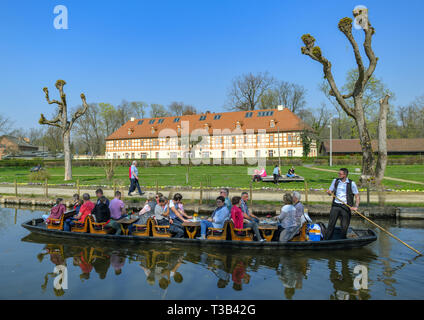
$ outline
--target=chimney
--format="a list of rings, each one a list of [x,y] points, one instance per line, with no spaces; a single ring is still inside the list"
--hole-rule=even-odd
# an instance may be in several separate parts
[[[282,105],[278,105],[277,109],[279,110],[277,111],[281,111],[284,110],[284,106]]]
[[[133,122],[135,121],[135,118],[133,117],[131,117],[130,121]]]

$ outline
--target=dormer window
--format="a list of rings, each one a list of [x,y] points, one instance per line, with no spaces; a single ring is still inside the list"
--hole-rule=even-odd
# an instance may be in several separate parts
[[[270,120],[270,127],[273,128],[275,127],[275,121],[274,120]]]
[[[142,125],[144,121],[145,120],[139,120],[138,123],[138,125]]]
[[[206,115],[204,115],[200,117],[199,121],[204,121],[206,119]]]
[[[177,133],[181,133],[181,127],[179,124],[177,127]]]
[[[129,128],[128,131],[128,135],[131,135],[134,131],[134,129],[133,128]]]
[[[237,121],[236,124],[236,129],[241,129],[241,125],[240,121]]]
[[[164,122],[164,119],[159,119],[158,122],[158,124],[160,124]]]
[[[151,127],[151,133],[154,134],[155,132],[155,128],[153,127]]]

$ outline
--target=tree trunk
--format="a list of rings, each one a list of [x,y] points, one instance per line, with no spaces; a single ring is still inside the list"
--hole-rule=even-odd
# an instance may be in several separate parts
[[[63,134],[64,152],[65,172],[65,179],[63,180],[67,181],[72,180],[72,164],[71,159],[70,140],[70,130],[65,130]]]
[[[386,97],[380,100],[380,109],[378,127],[378,157],[376,167],[376,185],[380,186],[383,179],[387,163],[387,132],[386,128],[387,124],[388,104],[388,100],[391,96],[386,95]]]
[[[363,110],[362,101],[362,97],[354,97],[355,107],[355,119],[358,129],[359,137],[362,151],[363,155],[362,162],[362,174],[360,180],[360,184],[365,184],[370,178],[374,176],[374,157],[370,138],[368,129],[366,124],[365,117]]]

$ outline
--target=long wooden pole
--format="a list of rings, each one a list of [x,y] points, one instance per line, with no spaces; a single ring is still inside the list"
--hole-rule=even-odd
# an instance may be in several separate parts
[[[334,193],[333,192],[332,196],[346,206],[351,209],[352,211],[360,216],[378,228],[403,244],[421,256],[423,255],[423,254],[406,243],[388,231],[371,220],[356,210],[352,210],[352,208],[352,207],[347,204],[334,195]]]

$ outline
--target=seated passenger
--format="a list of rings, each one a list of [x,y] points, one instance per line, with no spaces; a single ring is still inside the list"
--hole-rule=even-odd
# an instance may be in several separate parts
[[[168,199],[165,197],[160,197],[159,199],[159,203],[156,205],[154,213],[154,220],[155,218],[157,224],[160,225],[169,225],[169,214]]]
[[[111,217],[110,221],[107,226],[112,228],[116,231],[115,235],[120,235],[122,234],[121,225],[115,220],[119,220],[123,217],[126,216],[126,211],[124,202],[121,199],[121,192],[116,190],[115,194],[115,198],[111,201],[110,202],[109,206]]]
[[[227,206],[225,204],[225,199],[222,195],[216,198],[216,201],[217,207],[212,213],[211,217],[206,220],[201,220],[201,236],[197,238],[200,239],[206,239],[206,236],[207,228],[223,228],[225,221],[229,219],[230,215],[230,213],[228,210]]]
[[[94,218],[95,222],[100,223],[109,223],[111,215],[110,210],[107,204],[107,199],[105,196],[101,196],[99,200],[100,200],[100,203],[96,204],[91,214]]]
[[[176,193],[173,198],[173,199],[169,201],[169,214],[170,230],[174,235],[175,233],[175,237],[183,237],[184,235],[184,228],[182,225],[183,222],[188,222],[188,219],[192,219],[192,216],[188,216],[185,212],[181,210],[179,206],[182,200],[182,196],[180,193]]]
[[[73,210],[75,210],[77,215],[79,212],[79,210],[82,204],[82,201],[80,199],[79,194],[74,194],[73,197],[73,202],[72,200],[73,206]]]
[[[280,242],[288,242],[299,232],[300,228],[299,222],[297,222],[296,215],[296,209],[293,205],[293,199],[290,193],[286,193],[283,197],[283,201],[285,205],[281,208],[281,214],[277,218],[278,222],[279,222],[278,226],[280,234],[279,239]]]
[[[295,170],[293,166],[288,170],[288,172],[286,176],[290,178],[296,177],[295,176]]]
[[[71,231],[71,226],[75,225],[75,221],[78,221],[79,223],[83,223],[86,217],[91,214],[91,213],[94,208],[94,203],[90,201],[90,197],[88,193],[84,193],[83,196],[83,204],[82,204],[78,214],[73,217],[66,219],[64,225],[64,231]]]
[[[100,199],[103,195],[104,197],[103,190],[100,188],[96,190],[96,195],[97,199],[96,204],[99,204],[100,203]],[[106,203],[108,207],[110,203],[109,201],[110,200],[105,197],[106,199]]]
[[[298,191],[294,191],[292,195],[293,200],[293,204],[296,209],[296,223],[302,227],[305,222],[310,223],[312,223],[312,219],[309,217],[308,213],[304,211],[304,207],[300,200],[301,200],[301,195]]]
[[[238,203],[240,205],[236,205],[236,209],[232,210],[231,215],[236,229],[251,228],[255,235],[257,241],[267,241],[261,237],[258,226],[259,220],[253,213],[249,213],[249,210],[247,205],[248,195],[246,192],[242,192],[242,197],[233,197],[232,201],[233,203],[233,209],[234,207],[234,203]],[[239,215],[241,210],[241,216]]]
[[[146,225],[149,218],[153,216],[155,212],[155,208],[157,204],[154,193],[149,193],[146,201],[145,204],[138,214],[141,217],[137,221],[128,226],[129,234],[133,234],[132,233],[135,228],[134,224],[135,225]]]
[[[51,215],[43,215],[42,217],[46,223],[47,224],[49,223],[49,219],[60,219],[64,213],[65,213],[66,209],[65,205],[63,203],[63,199],[61,198],[57,198],[56,201],[56,205],[51,209],[50,214]]]

